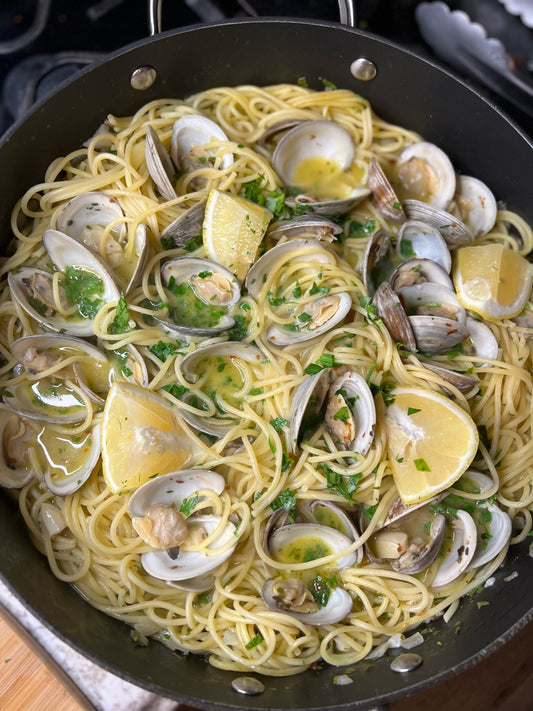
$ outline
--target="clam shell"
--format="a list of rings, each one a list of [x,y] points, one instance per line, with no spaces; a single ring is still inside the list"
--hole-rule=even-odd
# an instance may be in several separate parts
[[[224,141],[229,141],[228,137],[220,126],[210,119],[200,114],[192,114],[181,117],[175,121],[172,134],[170,154],[172,160],[178,169],[184,169],[186,166],[186,158],[194,146],[200,146],[210,142],[212,138]],[[222,157],[222,168],[226,169],[230,167],[234,160],[232,153],[225,153]]]
[[[88,237],[87,232],[96,227],[105,228],[113,222],[123,220],[124,214],[117,200],[106,193],[95,191],[91,191],[79,195],[68,201],[59,214],[56,223],[57,230],[84,244],[95,252],[92,239],[88,244],[83,240]],[[121,221],[116,228],[120,234],[124,229],[124,225]]]
[[[300,123],[286,133],[279,142],[272,157],[272,166],[285,185],[293,187],[301,187],[294,179],[295,170],[303,160],[315,157],[320,157],[337,164],[342,171],[350,167],[355,157],[355,148],[350,134],[340,124],[326,120],[314,120]]]
[[[316,558],[317,562],[323,557],[336,553],[340,554],[352,545],[353,541],[346,535],[328,526],[309,523],[298,523],[279,527],[272,531],[268,540],[269,552],[274,560],[279,561],[282,552],[291,546],[292,552],[291,559],[296,567],[299,562],[308,562],[309,558],[305,556],[305,550],[308,541],[318,541],[324,546],[324,555]],[[332,567],[339,569],[350,567],[356,564],[357,556],[356,552],[352,551],[339,557]],[[299,544],[303,548],[298,548]]]
[[[276,580],[268,580],[263,586],[261,594],[264,602],[271,610],[288,615],[308,625],[317,626],[329,624],[334,624],[341,621],[347,617],[352,610],[353,605],[353,601],[349,593],[342,588],[338,587],[331,590],[327,604],[314,612],[304,613],[283,609],[278,603],[275,598]]]
[[[423,282],[423,283],[406,286],[397,289],[397,293],[400,297],[405,309],[408,314],[427,315],[439,316],[455,320],[464,325],[466,321],[466,310],[459,302],[454,290],[440,284],[432,282]]]
[[[384,323],[394,341],[403,344],[406,349],[411,352],[416,351],[417,345],[411,321],[412,317],[408,317],[402,304],[398,296],[392,289],[388,282],[382,282],[374,294],[373,301],[376,307],[378,314]]]
[[[179,508],[185,499],[189,498],[202,489],[212,490],[217,494],[221,494],[225,487],[225,479],[215,471],[192,468],[158,476],[142,485],[131,495],[128,505],[128,511],[131,516],[144,516],[149,508],[155,504],[160,504]]]
[[[379,228],[370,238],[365,248],[362,259],[361,266],[362,277],[365,288],[369,296],[373,296],[381,284],[388,279],[394,269],[392,243],[391,235],[385,230]]]
[[[343,232],[343,228],[332,220],[323,215],[314,212],[296,216],[288,220],[281,220],[271,226],[268,232],[268,236],[276,240],[284,236],[291,238],[298,238],[302,239],[309,238],[314,238],[321,241],[330,242],[334,241],[335,236]]]
[[[175,171],[173,163],[167,150],[158,135],[152,126],[148,125],[146,130],[145,159],[147,169],[152,179],[163,197],[167,200],[172,200],[178,197],[174,187],[173,182]]]
[[[289,421],[288,450],[293,453],[297,451],[299,440],[304,434],[302,430],[302,425],[306,416],[314,418],[318,416],[324,404],[329,386],[329,369],[324,369],[310,376],[300,384],[293,395],[289,415]]]
[[[52,453],[48,450],[47,456],[48,464],[45,474],[45,481],[51,492],[58,496],[66,496],[78,490],[89,478],[97,463],[101,453],[100,442],[100,425],[96,424],[84,438],[83,433],[77,436],[81,440],[78,448],[84,452],[81,457],[81,461],[77,460],[71,469],[73,463],[64,454],[65,442],[61,444],[53,460],[56,474],[52,472]],[[89,450],[85,451],[89,440]],[[39,440],[43,437],[41,433]]]
[[[473,233],[476,237],[488,233],[494,226],[497,216],[497,205],[496,200],[492,192],[485,183],[474,177],[461,175],[463,176],[457,176],[455,200],[461,212],[462,220]]]
[[[176,285],[183,283],[192,284],[192,280],[204,274],[210,275],[215,274],[221,275],[227,282],[231,291],[229,300],[219,303],[214,297],[208,302],[204,301],[199,293],[198,297],[207,304],[220,305],[229,308],[237,303],[241,295],[240,287],[237,279],[233,273],[218,263],[210,260],[197,257],[178,257],[164,263],[161,268],[161,274],[164,284],[168,286],[172,278]],[[203,326],[195,326],[184,323],[180,324],[164,319],[153,317],[165,325],[172,331],[198,337],[213,336],[227,331],[235,324],[235,320],[225,313],[216,324]]]
[[[381,166],[375,157],[372,157],[369,164],[368,175],[368,184],[373,196],[373,203],[384,218],[401,224],[407,219],[404,211],[397,196]]]
[[[284,262],[295,261],[306,263],[336,264],[335,255],[314,239],[293,239],[286,242],[278,244],[271,248],[254,263],[248,272],[245,281],[245,286],[250,296],[257,298],[268,276],[273,270],[276,264],[280,261]],[[317,250],[310,252],[309,247]]]
[[[172,237],[175,243],[176,247],[183,247],[191,237],[195,237],[202,234],[202,230],[205,213],[206,201],[204,200],[197,203],[185,211],[165,228],[161,234],[162,238]]]
[[[438,184],[437,189],[433,194],[429,193],[425,197],[429,202],[439,208],[444,209],[448,206],[454,196],[456,185],[456,176],[455,171],[451,162],[447,155],[439,147],[432,143],[422,141],[412,144],[403,150],[398,159],[397,165],[399,170],[413,159],[425,163],[436,179]],[[416,171],[418,177],[419,171]],[[406,209],[405,202],[404,209]]]
[[[374,438],[374,432],[377,421],[375,403],[372,393],[365,379],[355,371],[349,371],[336,379],[330,386],[328,394],[328,406],[325,417],[327,425],[334,437],[340,437],[340,445],[349,451],[353,451],[365,456],[370,448]],[[353,424],[353,432],[347,427],[342,428],[343,421],[335,420],[338,409],[338,404],[342,405],[343,401],[350,411]],[[329,404],[337,397],[342,397],[341,403],[334,403],[334,412],[330,410]],[[343,395],[338,396],[341,391]]]
[[[359,536],[359,532],[354,522],[345,511],[335,504],[329,501],[324,501],[315,499],[299,505],[299,510],[303,518],[312,523],[329,526],[339,531],[354,541],[358,540]],[[363,559],[363,546],[355,551],[356,555],[355,565],[360,565]]]
[[[477,530],[474,521],[470,515],[464,511],[458,510],[456,516],[452,519],[453,538],[448,547],[445,557],[442,561],[435,576],[432,583],[432,587],[441,587],[446,585],[454,580],[467,569],[473,559],[476,550],[477,540]]]
[[[451,255],[445,240],[438,229],[434,226],[419,219],[409,219],[398,229],[396,250],[404,259],[409,258],[414,256],[420,258],[428,259],[433,261],[440,265],[448,274],[451,269]]]
[[[510,516],[499,508],[496,504],[487,504],[482,507],[491,513],[491,518],[487,533],[491,536],[486,542],[480,541],[478,536],[478,543],[475,552],[468,569],[479,567],[489,562],[500,553],[501,550],[508,545],[512,531],[512,524]],[[485,532],[484,528],[481,533]]]
[[[233,553],[236,543],[235,533],[236,529],[234,525],[228,521],[220,533],[207,548],[211,550],[223,547],[234,540],[235,544],[222,553],[209,555],[199,551],[183,551],[181,548],[176,558],[171,558],[166,551],[161,550],[146,552],[141,555],[142,566],[147,573],[159,579],[170,581],[183,581],[205,576],[205,574],[213,570],[227,560]],[[221,520],[219,516],[197,516],[194,520],[195,525],[202,527],[208,536],[212,535],[220,524]]]
[[[449,352],[454,346],[468,338],[469,332],[465,326],[454,320],[436,316],[422,315],[415,315],[413,316],[408,316],[415,338],[418,350],[423,353],[434,354],[440,354]]]
[[[437,230],[442,236],[449,247],[455,247],[467,244],[474,239],[474,235],[471,229],[463,222],[453,215],[445,211],[427,203],[420,201],[410,199],[404,201],[403,205],[409,219],[421,222],[431,226]]]
[[[8,442],[7,429],[10,422],[18,427],[22,426],[24,433],[29,427],[31,441],[35,439],[37,433],[32,424],[19,419],[19,416],[4,405],[0,405],[0,442],[2,446],[0,460],[0,486],[10,489],[22,488],[33,478],[34,473],[29,466],[21,466],[10,454],[8,447]],[[23,449],[26,442],[26,437],[24,437],[22,444]]]
[[[453,283],[450,277],[443,267],[431,259],[414,257],[399,264],[391,275],[389,281],[391,286],[394,291],[398,291],[401,287],[427,282],[439,284],[453,290]]]

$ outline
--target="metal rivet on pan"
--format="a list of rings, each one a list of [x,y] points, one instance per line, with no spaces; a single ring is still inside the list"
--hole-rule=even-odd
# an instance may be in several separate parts
[[[264,692],[265,688],[262,682],[252,677],[246,676],[241,676],[233,679],[232,684],[233,689],[241,694],[252,695],[257,695]]]
[[[391,663],[390,668],[396,672],[408,672],[412,671],[421,665],[423,660],[419,654],[413,653],[404,653],[396,657]]]
[[[137,90],[145,90],[151,87],[155,81],[157,74],[156,70],[152,67],[148,66],[144,66],[136,69],[132,74],[130,78],[130,83],[133,88]]]
[[[374,79],[377,73],[377,67],[371,60],[364,58],[358,58],[351,63],[350,70],[352,75],[358,80],[367,81]]]

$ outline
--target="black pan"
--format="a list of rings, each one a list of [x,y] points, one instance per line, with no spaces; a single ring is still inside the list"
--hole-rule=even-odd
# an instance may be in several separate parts
[[[217,85],[292,83],[305,76],[311,87],[322,88],[321,77],[366,96],[383,118],[411,128],[443,147],[457,168],[487,181],[497,196],[533,224],[531,181],[533,170],[533,145],[519,129],[476,93],[448,73],[386,41],[336,24],[285,19],[260,19],[193,27],[163,34],[120,51],[105,62],[84,72],[39,106],[24,121],[9,131],[0,144],[0,229],[6,246],[10,239],[9,218],[14,202],[27,188],[41,179],[50,160],[71,150],[91,135],[108,113],[130,114],[145,102],[162,97],[180,97]],[[261,696],[241,697],[230,686],[235,674],[218,671],[198,658],[181,659],[154,642],[147,649],[132,645],[129,627],[92,609],[70,587],[56,580],[26,535],[21,517],[7,497],[0,496],[0,575],[15,594],[62,639],[110,671],[151,691],[206,709],[297,709],[318,710],[361,709],[392,701],[464,670],[504,643],[533,617],[531,561],[526,544],[513,548],[504,567],[497,572],[495,584],[463,602],[451,626],[436,620],[422,649],[423,665],[409,674],[397,674],[389,669],[390,659],[360,663],[351,675],[355,682],[348,686],[335,686],[332,679],[340,671],[328,668],[293,677],[264,679],[266,690]],[[130,78],[135,69],[147,65],[156,69],[156,81],[142,92],[131,88]],[[354,78],[349,69],[354,60],[361,57],[371,60],[378,70],[375,79],[365,82]],[[460,633],[455,635],[455,621],[462,621]],[[519,575],[509,582],[503,581],[514,572]]]

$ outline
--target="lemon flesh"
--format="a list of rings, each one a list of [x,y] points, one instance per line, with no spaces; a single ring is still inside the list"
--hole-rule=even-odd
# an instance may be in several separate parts
[[[410,504],[426,500],[451,486],[467,470],[477,451],[478,443],[478,434],[476,426],[471,417],[460,407],[438,393],[418,388],[399,387],[394,390],[395,401],[387,407],[384,418],[384,428],[386,436],[389,462],[400,497],[405,503]]]
[[[153,477],[181,469],[190,461],[196,451],[196,443],[182,428],[177,418],[174,408],[160,395],[134,384],[116,381],[111,386],[104,408],[101,433],[102,463],[104,479],[111,490],[116,493],[124,492],[137,488]]]
[[[533,275],[533,266],[517,252],[498,243],[493,244],[466,246],[456,250],[454,272],[453,276],[458,299],[464,307],[477,313],[487,320],[495,321],[516,316],[522,311],[526,304],[531,290]]]
[[[257,256],[258,250],[270,221],[273,216],[270,211],[257,204],[237,196],[214,189],[210,193],[207,201],[202,233],[205,251],[209,258],[220,263],[231,271],[242,281]]]

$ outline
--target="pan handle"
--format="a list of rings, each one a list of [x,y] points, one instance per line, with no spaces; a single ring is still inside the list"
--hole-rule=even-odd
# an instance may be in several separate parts
[[[148,0],[148,15],[149,35],[154,36],[162,31],[162,0]],[[355,5],[355,0],[338,0],[340,20],[340,23],[354,28],[356,20]]]

